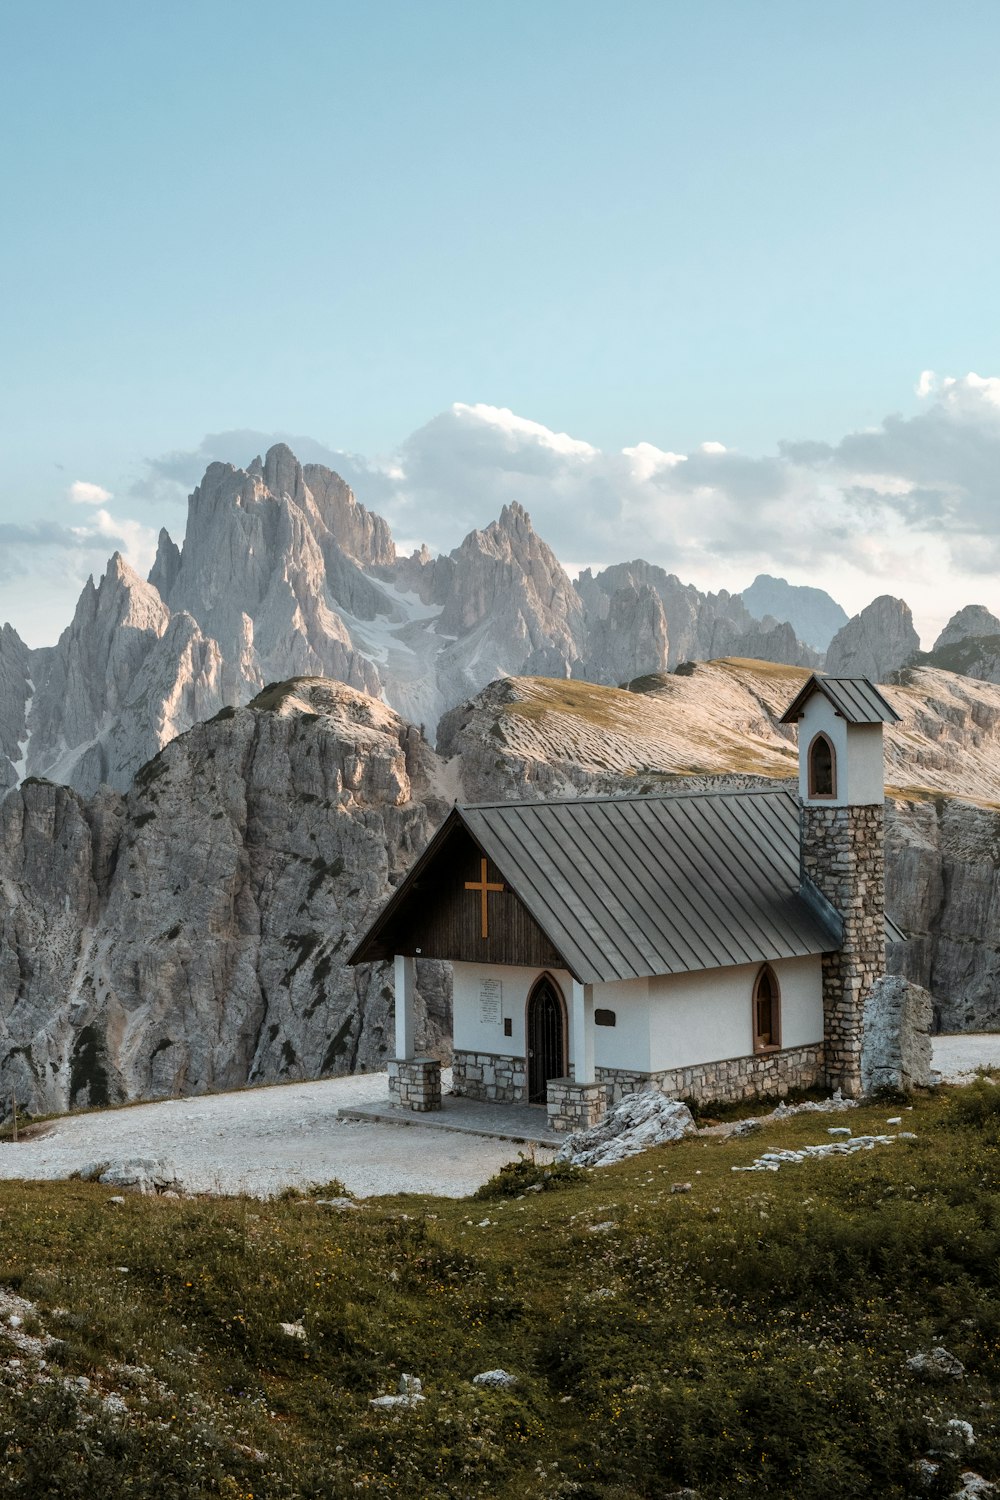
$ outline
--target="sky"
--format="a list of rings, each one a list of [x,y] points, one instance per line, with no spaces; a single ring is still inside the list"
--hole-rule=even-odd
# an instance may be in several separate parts
[[[852,612],[883,592],[908,599],[926,647],[954,609],[978,601],[1000,614],[1000,192],[1000,8],[993,0],[804,4],[799,0],[503,0],[473,5],[445,0],[178,0],[159,8],[108,0],[7,0],[0,10],[5,75],[0,104],[0,612],[32,645],[51,643],[69,620],[82,582],[117,548],[144,572],[160,525],[183,536],[186,496],[212,457],[244,465],[276,436],[342,470],[363,502],[388,516],[400,541],[447,550],[517,499],[570,570],[643,555],[702,587],[740,589],[762,570],[826,588]]]

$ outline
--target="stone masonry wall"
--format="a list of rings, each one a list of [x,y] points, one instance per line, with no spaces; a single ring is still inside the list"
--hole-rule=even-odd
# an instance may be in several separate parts
[[[803,806],[801,824],[803,870],[844,918],[844,941],[840,951],[824,955],[822,963],[827,1085],[855,1097],[860,1094],[864,996],[885,970],[884,887],[884,804],[839,807]]]
[[[571,1132],[588,1129],[600,1122],[607,1110],[607,1091],[602,1082],[578,1084],[569,1078],[548,1079],[547,1088],[547,1112],[549,1125],[552,1130]]]
[[[441,1064],[437,1058],[421,1057],[408,1059],[392,1059],[388,1065],[390,1099],[402,1106],[420,1112],[440,1110],[442,1106],[441,1075]]]
[[[456,1050],[453,1055],[452,1070],[452,1092],[457,1095],[487,1102],[519,1103],[527,1100],[526,1058],[498,1054]]]
[[[649,1073],[602,1067],[596,1069],[597,1078],[607,1091],[608,1106],[613,1107],[625,1095],[651,1084],[670,1097],[688,1098],[703,1102],[735,1102],[764,1095],[784,1097],[793,1088],[808,1088],[824,1082],[825,1060],[823,1043],[787,1049]]]

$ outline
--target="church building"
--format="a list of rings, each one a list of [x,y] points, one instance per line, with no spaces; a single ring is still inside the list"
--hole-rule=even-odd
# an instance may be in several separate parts
[[[903,938],[884,912],[884,818],[883,725],[900,717],[868,679],[811,676],[783,716],[799,733],[799,789],[698,792],[456,807],[356,947],[348,962],[395,961],[396,1057],[390,1065],[390,1089],[398,1103],[419,1110],[440,1107],[440,1063],[414,1054],[416,958],[448,960],[454,977],[453,1092],[477,1099],[543,1105],[553,1129],[572,1130],[595,1123],[622,1094],[650,1083],[673,1096],[727,1101],[817,1084],[859,1093],[864,994],[885,969],[885,937]]]

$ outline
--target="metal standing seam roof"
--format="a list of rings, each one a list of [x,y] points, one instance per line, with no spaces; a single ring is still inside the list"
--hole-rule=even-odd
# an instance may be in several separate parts
[[[865,677],[836,677],[813,673],[782,716],[780,723],[792,723],[798,719],[808,698],[818,691],[824,694],[839,714],[850,724],[897,723],[901,717],[879,690]]]
[[[647,798],[598,798],[531,804],[499,804],[458,808],[454,811],[582,983],[593,983],[686,972],[823,953],[841,945],[835,925],[800,893],[798,800],[792,791],[696,793]]]

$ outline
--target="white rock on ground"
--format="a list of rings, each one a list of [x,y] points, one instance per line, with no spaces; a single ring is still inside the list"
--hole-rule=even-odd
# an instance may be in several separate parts
[[[510,1389],[517,1385],[517,1377],[500,1368],[480,1372],[472,1380],[473,1385],[481,1388],[492,1389]]]
[[[920,1351],[906,1361],[906,1368],[913,1372],[934,1380],[963,1380],[965,1373],[965,1366],[943,1346],[937,1346],[927,1351]]]
[[[609,1165],[635,1155],[652,1146],[679,1139],[695,1130],[694,1120],[687,1106],[652,1089],[626,1095],[600,1124],[588,1130],[571,1134],[555,1159],[589,1167]]]

